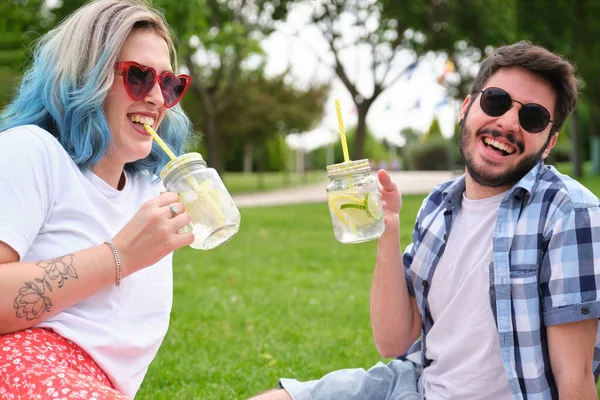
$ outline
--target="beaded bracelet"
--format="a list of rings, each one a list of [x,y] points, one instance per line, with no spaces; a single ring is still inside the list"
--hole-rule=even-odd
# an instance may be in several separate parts
[[[113,253],[116,265],[116,267],[117,275],[115,284],[118,288],[119,287],[121,283],[121,262],[119,254],[116,248],[116,247],[112,241],[106,241],[105,244],[107,244],[111,249]]]

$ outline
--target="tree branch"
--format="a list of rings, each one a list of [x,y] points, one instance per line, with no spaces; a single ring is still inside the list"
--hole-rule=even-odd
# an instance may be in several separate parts
[[[330,48],[335,60],[334,70],[338,76],[352,96],[354,102],[357,106],[358,91],[356,87],[350,80],[339,58],[339,49],[336,48],[334,43],[337,36],[334,32],[332,14],[330,8],[325,6],[327,17],[323,19],[323,21],[327,20],[328,23],[323,23],[325,29],[319,29],[325,38]]]
[[[390,87],[395,83],[405,74],[409,67],[406,67],[404,70],[391,80],[387,86],[384,88]],[[416,61],[414,62],[417,62],[421,60],[423,56],[418,56]],[[411,64],[412,66],[412,63]]]
[[[213,84],[210,86],[209,91],[212,92],[216,92],[218,89],[223,76],[226,63],[225,64],[224,59],[225,57],[221,55],[220,57],[219,55],[219,63],[220,63],[219,67],[216,71],[214,78]]]
[[[391,56],[387,59],[386,64],[386,69],[380,82],[382,84],[384,83],[388,76],[392,68],[392,65],[393,61],[398,54],[398,47],[394,47]]]
[[[234,91],[238,73],[240,69],[240,65],[242,60],[241,50],[237,46],[236,49],[234,60],[230,70],[225,89],[222,93],[223,93],[216,105],[216,112],[219,113],[223,111],[228,105]]]
[[[376,96],[375,92],[377,87],[380,86],[378,81],[377,80],[377,72],[378,64],[376,57],[376,43],[370,42],[369,42],[371,46],[371,54],[372,60],[371,64],[374,90],[372,97]]]
[[[214,115],[214,108],[212,100],[206,88],[203,84],[198,74],[197,69],[192,59],[191,53],[187,53],[185,56],[185,63],[190,72],[191,76],[196,79],[192,79],[191,88],[195,94],[199,97],[206,113],[210,115]]]

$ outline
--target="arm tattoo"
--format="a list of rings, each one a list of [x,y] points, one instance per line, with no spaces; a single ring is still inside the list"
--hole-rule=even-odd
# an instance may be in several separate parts
[[[78,276],[74,267],[73,262],[74,254],[70,254],[50,260],[38,262],[36,265],[44,270],[45,274],[41,279],[37,278],[32,281],[26,282],[23,288],[20,289],[18,295],[15,299],[14,304],[17,318],[26,318],[28,321],[42,318],[45,312],[49,312],[53,305],[51,299],[46,294],[46,289],[50,291],[55,287],[61,288],[66,280],[70,277],[78,280]]]

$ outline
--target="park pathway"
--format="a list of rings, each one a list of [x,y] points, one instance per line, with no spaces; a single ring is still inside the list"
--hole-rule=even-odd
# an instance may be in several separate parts
[[[235,195],[233,197],[235,204],[239,207],[262,207],[266,206],[324,202],[326,201],[326,189],[327,181],[285,189],[248,194]],[[457,176],[457,173],[452,171],[399,171],[395,172],[390,172],[391,177],[397,184],[400,190],[404,194],[426,194],[438,184],[453,178]]]

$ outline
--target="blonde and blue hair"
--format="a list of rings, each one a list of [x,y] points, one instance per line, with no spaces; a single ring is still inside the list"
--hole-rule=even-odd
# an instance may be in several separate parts
[[[25,73],[14,99],[0,115],[0,131],[22,125],[33,124],[53,133],[81,170],[91,169],[110,149],[112,137],[104,111],[104,104],[114,79],[114,66],[124,42],[132,31],[140,29],[151,30],[164,38],[170,48],[173,64],[176,69],[176,53],[165,20],[143,0],[95,0],[82,7],[59,25],[40,39],[34,50],[32,65]],[[191,123],[179,104],[167,111],[157,132],[176,154],[182,154],[187,139],[192,133]],[[155,175],[169,159],[157,145],[153,144],[151,153],[145,158],[126,165],[125,169],[129,172],[135,174],[145,170]]]

